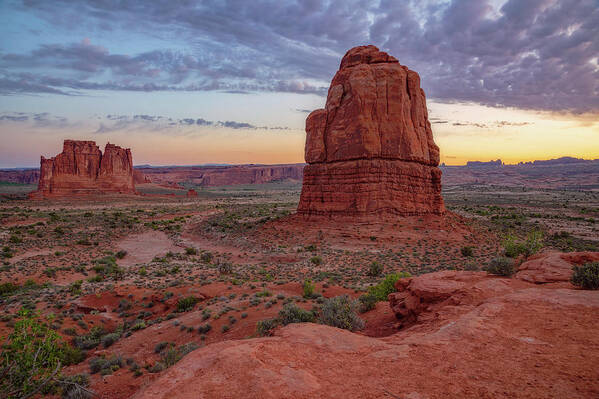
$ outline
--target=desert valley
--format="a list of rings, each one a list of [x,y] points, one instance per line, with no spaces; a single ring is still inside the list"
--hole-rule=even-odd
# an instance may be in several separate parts
[[[330,87],[325,109],[312,112],[307,121],[306,164],[189,167],[133,168],[134,151],[108,143],[103,153],[93,141],[65,140],[63,151],[52,159],[42,157],[40,171],[4,171],[0,209],[2,246],[0,332],[6,337],[28,319],[56,340],[58,369],[29,382],[32,392],[45,396],[120,398],[268,398],[357,397],[363,398],[526,397],[596,397],[599,393],[599,340],[596,333],[599,298],[596,275],[599,258],[599,161],[566,159],[508,166],[498,162],[439,168],[439,151],[434,142],[418,75],[375,47],[356,47],[346,54]],[[19,391],[7,376],[21,366],[8,363],[2,388]]]
[[[399,399],[483,398],[599,398],[599,39],[599,8],[594,0],[472,0],[378,2],[319,0],[255,1],[51,2],[12,0],[1,4],[0,93],[0,399],[382,398]]]

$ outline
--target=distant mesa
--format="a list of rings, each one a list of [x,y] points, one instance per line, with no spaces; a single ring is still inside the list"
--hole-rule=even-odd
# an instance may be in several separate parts
[[[186,197],[191,198],[193,198],[198,197],[198,193],[193,189],[189,189],[186,194]]]
[[[445,210],[441,192],[441,171],[439,167],[439,149],[434,142],[428,116],[424,91],[420,87],[420,79],[417,73],[402,65],[393,57],[373,45],[356,47],[347,52],[330,86],[325,108],[313,111],[306,119],[306,134],[305,159],[308,164],[305,168],[298,214],[306,216],[368,216],[380,214],[408,215],[443,214]]]
[[[504,163],[500,160],[502,159],[498,159],[494,161],[493,160],[485,162],[483,161],[468,161],[466,165],[468,167],[493,167],[502,166],[503,164]]]
[[[55,157],[48,159],[41,157],[38,190],[30,194],[30,198],[36,199],[47,198],[64,198],[74,196],[103,194],[110,193],[135,194],[135,191],[131,151],[109,143],[105,147],[103,154],[94,141],[64,140],[63,151]]]

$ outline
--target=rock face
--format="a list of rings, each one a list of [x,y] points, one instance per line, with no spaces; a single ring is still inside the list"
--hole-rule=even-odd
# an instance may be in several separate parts
[[[139,171],[145,175],[145,179],[149,180],[154,183],[166,185],[176,185],[184,181],[193,183],[197,185],[206,186],[238,185],[245,184],[261,184],[278,181],[301,181],[303,172],[304,164],[282,164],[278,165],[238,165],[216,166],[200,166],[136,168],[135,172]]]
[[[439,168],[439,150],[433,140],[431,126],[428,120],[425,96],[421,88],[419,75],[398,63],[396,59],[372,46],[361,46],[349,50],[343,58],[340,67],[330,86],[325,109],[314,110],[306,120],[306,136],[304,180],[298,213],[305,215],[365,216],[382,213],[404,215],[443,214],[444,205],[441,195],[441,172]]]
[[[570,281],[573,273],[573,266],[591,262],[599,261],[599,252],[579,252],[563,253],[556,251],[550,251],[538,254],[531,257],[519,266],[518,271],[515,277],[522,280],[539,284],[543,283],[566,282]]]
[[[198,197],[198,193],[193,189],[189,189],[186,194],[186,197],[191,198],[193,198]]]
[[[55,157],[48,159],[41,157],[40,168],[40,177],[37,191],[31,194],[32,198],[66,197],[74,195],[85,195],[107,193],[125,193],[134,194],[135,190],[133,177],[132,158],[130,149],[124,149],[118,146],[108,143],[103,154],[94,141],[64,140],[63,151]]]
[[[139,184],[152,183],[151,179],[142,172],[138,170],[134,169],[133,174],[134,184]]]
[[[134,399],[253,398],[525,398],[560,397],[577,398],[596,397],[599,390],[599,336],[596,331],[599,308],[599,291],[589,291],[545,285],[537,285],[520,280],[491,276],[483,272],[446,271],[422,275],[412,279],[400,280],[398,289],[406,290],[421,304],[412,308],[417,314],[417,322],[389,336],[376,338],[312,323],[291,324],[276,331],[273,337],[226,341],[209,345],[192,352],[134,395]]]

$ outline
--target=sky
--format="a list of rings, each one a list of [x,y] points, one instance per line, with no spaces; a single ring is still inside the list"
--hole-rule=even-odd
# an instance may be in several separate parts
[[[212,163],[303,163],[305,118],[311,110],[324,107],[328,87],[346,50],[358,45],[374,44],[420,74],[435,139],[441,150],[441,161],[447,164],[463,164],[468,160],[502,159],[506,163],[570,156],[599,159],[599,0],[230,0],[164,0],[142,1],[106,0],[0,0],[0,168],[39,166],[39,155],[53,156],[60,152],[64,138],[95,140],[102,148],[107,141],[133,150],[134,164],[181,165]]]

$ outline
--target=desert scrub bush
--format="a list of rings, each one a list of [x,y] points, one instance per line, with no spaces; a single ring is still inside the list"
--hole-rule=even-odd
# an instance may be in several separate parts
[[[177,311],[180,312],[184,312],[192,310],[198,301],[199,303],[199,298],[191,296],[188,297],[180,299],[177,303]]]
[[[117,265],[115,256],[107,256],[102,258],[95,260],[95,264],[93,270],[104,278],[112,277],[116,280],[121,279],[125,271]]]
[[[231,263],[227,262],[222,262],[217,265],[217,268],[220,274],[231,274],[233,271],[233,266]]]
[[[42,319],[38,312],[22,309],[18,314],[19,320],[15,322],[13,330],[8,336],[3,346],[0,356],[0,398],[23,398],[32,396],[43,389],[48,388],[48,384],[58,379],[61,367],[66,364],[72,364],[67,353],[70,348],[67,344],[63,342],[59,335],[49,327],[48,323]]]
[[[267,297],[272,296],[272,293],[268,290],[264,290],[255,294],[256,297]]]
[[[317,255],[310,258],[310,262],[315,265],[317,266],[321,264],[322,264],[322,259],[321,257]]]
[[[486,271],[491,274],[499,275],[508,277],[515,273],[515,269],[514,260],[508,257],[502,256],[500,257],[496,257],[492,259],[489,263],[484,269]]]
[[[6,296],[10,296],[21,288],[17,285],[16,285],[11,282],[6,282],[8,283],[4,283],[0,284],[0,297]]]
[[[587,290],[599,290],[599,262],[590,262],[580,266],[574,266],[573,270],[573,274],[571,280],[572,284]]]
[[[160,360],[153,367],[148,370],[151,372],[159,372],[175,364],[185,356],[185,355],[199,347],[196,343],[191,342],[180,346],[178,348],[172,343],[164,343],[167,345],[158,344],[161,346],[159,351],[160,355]],[[158,345],[155,349],[158,349]]]
[[[473,247],[471,246],[465,246],[460,249],[462,256],[467,257],[472,257],[473,255]]]
[[[503,240],[504,254],[506,256],[512,258],[518,257],[520,255],[524,255],[525,257],[529,257],[539,251],[543,246],[543,232],[534,230],[530,232],[525,240],[519,240],[513,235],[509,235]]]
[[[197,250],[195,248],[191,247],[187,247],[186,249],[185,247],[185,253],[188,255],[195,255],[197,254]]]
[[[103,327],[99,326],[94,326],[88,334],[75,337],[73,340],[73,345],[77,348],[87,350],[92,349],[96,347],[100,344],[100,339],[105,333]]]
[[[118,259],[122,259],[127,255],[127,251],[123,250],[121,250],[119,251],[115,254],[116,259],[117,258]]]
[[[368,293],[373,296],[379,301],[387,301],[388,294],[395,292],[395,283],[401,278],[409,277],[412,275],[407,272],[401,272],[399,273],[392,273],[387,275],[381,282],[376,285],[369,288]]]
[[[364,322],[356,313],[359,307],[358,301],[352,300],[348,295],[344,295],[326,299],[324,302],[319,317],[319,321],[323,324],[352,331],[361,330],[364,326]]]
[[[276,319],[265,319],[257,322],[256,327],[256,334],[260,336],[267,336],[272,334],[272,330],[276,327],[278,326],[278,320]]]
[[[370,265],[367,274],[372,277],[375,277],[380,275],[383,271],[383,267],[379,262],[375,261],[373,261]]]
[[[203,334],[205,334],[209,332],[212,328],[211,324],[207,323],[208,324],[200,325],[197,329],[198,333]]]
[[[202,262],[206,263],[210,263],[213,259],[213,254],[210,252],[203,252],[200,258]]]
[[[312,298],[314,294],[315,286],[313,282],[309,279],[306,279],[303,284],[303,297],[306,298]]]
[[[377,297],[373,294],[371,293],[368,293],[361,295],[358,299],[360,303],[359,310],[360,313],[364,313],[371,310],[375,308],[376,304],[378,301]]]
[[[283,325],[294,323],[315,322],[315,316],[312,311],[305,310],[292,303],[288,303],[283,306],[278,315],[278,321]]]
[[[109,358],[107,358],[103,355],[95,358],[90,359],[89,363],[90,371],[93,374],[100,372],[103,375],[107,375],[111,374],[119,369],[123,366],[123,358],[119,355],[113,355]]]
[[[81,288],[82,286],[82,280],[77,280],[69,285],[69,292],[73,295],[80,295],[82,292]]]
[[[113,344],[120,339],[121,334],[116,332],[114,333],[110,333],[102,336],[100,340],[105,349],[109,347]]]

